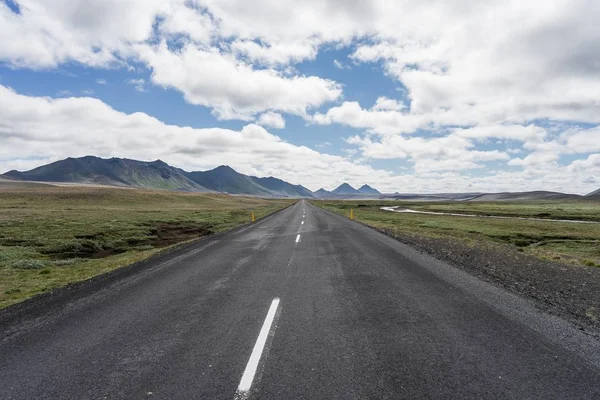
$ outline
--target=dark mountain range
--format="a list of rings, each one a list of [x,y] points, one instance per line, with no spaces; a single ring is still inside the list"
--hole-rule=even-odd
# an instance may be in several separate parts
[[[159,189],[195,191],[207,191],[209,190],[187,178],[182,170],[174,168],[159,160],[150,162],[116,158],[104,159],[92,156],[86,156],[79,158],[69,158],[39,167],[26,172],[10,171],[3,175],[8,178],[25,181],[81,183]]]
[[[358,191],[359,193],[371,195],[381,195],[381,193],[377,190],[373,188],[366,184],[365,184],[359,188]]]
[[[343,183],[331,192],[332,193],[336,195],[345,195],[360,194],[357,190],[347,183]]]
[[[181,169],[173,167],[159,160],[150,162],[116,158],[104,159],[92,156],[77,158],[69,158],[59,161],[24,172],[10,171],[0,177],[7,179],[25,181],[50,182],[60,182],[107,185],[153,189],[160,189],[202,192],[217,192],[268,197],[313,197],[312,192],[301,185],[293,185],[277,178],[260,178],[241,174],[228,166],[221,166],[209,171],[201,171],[187,172]]]
[[[197,184],[212,191],[233,194],[249,194],[261,196],[266,196],[270,195],[270,191],[253,180],[252,177],[241,174],[228,166],[220,166],[212,170],[206,171],[197,171],[185,173],[188,178]]]
[[[592,192],[587,194],[586,197],[589,197],[600,198],[600,189],[596,190]]]
[[[260,178],[252,176],[251,178],[258,184],[263,187],[268,189],[272,193],[278,194],[282,197],[313,197],[313,193],[308,189],[300,185],[293,185],[280,179],[272,177]]]

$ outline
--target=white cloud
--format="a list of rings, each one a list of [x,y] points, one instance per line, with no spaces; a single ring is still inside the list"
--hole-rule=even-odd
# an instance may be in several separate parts
[[[289,0],[246,1],[242,0],[206,0],[202,2],[220,22],[221,35],[257,39],[268,42],[289,42],[297,40],[315,39],[322,43],[327,42],[345,40],[371,32],[369,20],[376,20],[380,11],[379,5],[374,2],[327,0],[323,1],[311,0],[300,2]]]
[[[352,57],[358,62],[383,61],[388,73],[406,86],[411,97],[411,113],[430,114],[435,120],[435,114],[449,110],[455,112],[462,120],[490,124],[501,122],[524,122],[535,119],[574,120],[600,123],[599,103],[597,97],[600,84],[595,78],[600,70],[596,61],[600,43],[600,31],[593,16],[600,11],[600,4],[590,0],[574,4],[559,1],[539,2],[516,1],[489,1],[477,4],[431,2],[421,10],[403,10],[395,32],[382,29],[373,43],[359,46]]]
[[[157,15],[164,13],[168,8],[168,4],[160,0],[135,0],[124,2],[120,0],[94,0],[84,1],[58,0],[50,2],[38,0],[19,0],[20,14],[13,13],[4,2],[0,3],[0,43],[0,60],[5,60],[16,66],[25,66],[33,68],[54,67],[67,61],[74,60],[93,66],[105,66],[119,61],[114,52],[128,53],[129,43],[146,40],[152,34],[152,25]]]
[[[136,91],[140,92],[144,92],[147,91],[146,86],[146,81],[142,78],[138,78],[140,79],[130,79],[125,81],[125,83],[129,84],[134,86]]]
[[[238,118],[248,120],[254,115],[270,109],[304,116],[311,109],[338,98],[341,94],[341,87],[332,81],[312,76],[285,76],[292,70],[256,69],[254,63],[275,67],[315,57],[320,39],[284,37],[280,40],[272,37],[258,44],[252,36],[238,37],[228,45],[230,37],[228,25],[218,13],[219,7],[206,9],[210,2],[179,0],[136,0],[125,2],[118,0],[59,0],[50,6],[42,0],[22,0],[20,14],[13,13],[4,3],[0,3],[0,43],[0,59],[13,65],[34,68],[55,67],[68,61],[75,61],[96,67],[126,64],[131,60],[146,63],[153,71],[152,79],[154,83],[181,91],[190,103],[211,107],[215,115],[224,119]],[[184,46],[179,50],[168,48],[164,42],[170,38]],[[158,39],[163,42],[155,46],[148,45],[148,41]]]
[[[378,97],[375,104],[373,107],[373,110],[382,111],[399,111],[403,109],[407,108],[406,105],[394,99],[390,99],[386,97]]]
[[[355,136],[347,139],[347,142],[358,146],[363,156],[368,158],[389,159],[395,159],[408,158],[414,165],[414,170],[418,173],[422,173],[434,171],[459,171],[484,167],[481,162],[505,160],[510,158],[508,154],[497,150],[487,151],[475,150],[472,142],[464,138],[454,135],[430,138],[417,137],[405,138],[401,136],[387,136],[378,141],[374,141],[368,137]]]
[[[234,53],[245,58],[254,63],[270,66],[275,66],[284,65],[309,59],[311,60],[315,58],[317,54],[317,49],[315,44],[309,40],[303,41],[295,41],[280,43],[272,43],[268,45],[263,45],[251,40],[236,40],[231,44],[231,48]]]
[[[285,128],[285,120],[281,114],[269,111],[261,115],[258,120],[256,124],[266,127],[270,127],[278,129],[282,129]]]
[[[182,92],[189,103],[213,107],[213,111],[219,118],[226,119],[236,118],[250,120],[254,114],[269,110],[275,110],[305,116],[308,110],[338,98],[341,94],[341,87],[332,81],[315,77],[298,76],[288,77],[273,69],[255,69],[250,65],[237,60],[232,55],[224,54],[217,49],[204,50],[189,44],[176,53],[171,52],[164,42],[157,46],[139,46],[138,50],[141,58],[152,68],[152,82],[162,86],[176,88]]]
[[[516,0],[490,0],[476,5],[463,1],[449,3],[435,0],[419,5],[407,0],[341,3],[337,0],[295,2],[291,0],[246,1],[238,0],[131,0],[57,0],[50,4],[42,0],[20,0],[21,14],[13,13],[4,2],[0,4],[0,59],[14,65],[36,68],[53,67],[71,60],[94,66],[105,66],[138,58],[139,45],[158,39],[173,39],[187,45],[182,53],[174,48],[162,53],[186,63],[185,53],[195,46],[206,54],[211,46],[220,48],[222,56],[236,66],[229,71],[238,75],[237,82],[248,77],[242,65],[262,74],[255,64],[275,67],[315,58],[319,48],[328,43],[343,45],[354,41],[360,43],[353,55],[355,62],[383,62],[387,72],[406,86],[411,102],[410,114],[422,120],[421,125],[460,125],[520,123],[542,118],[600,123],[600,111],[597,55],[600,51],[600,30],[595,18],[600,12],[600,2],[587,0],[573,4],[558,0],[541,3]],[[230,107],[240,101],[231,90],[216,91],[204,85],[194,85],[194,66],[179,65],[178,72],[187,76],[178,79],[176,88],[198,104],[214,107],[216,114],[248,117],[246,107],[239,111]],[[255,88],[245,90],[252,95],[244,101],[255,101],[261,91]],[[156,70],[161,63],[150,61],[145,50],[143,60]],[[316,103],[310,96],[305,102],[308,108]],[[320,105],[336,96],[326,96]]]
[[[71,60],[94,66],[104,66],[138,58],[139,46],[158,34],[160,39],[174,38],[187,45],[182,52],[172,49],[159,53],[179,60],[178,73],[183,75],[175,87],[197,104],[213,107],[218,115],[247,115],[246,105],[239,112],[231,107],[240,101],[230,89],[217,91],[205,85],[194,85],[194,67],[185,63],[195,60],[185,55],[193,49],[215,56],[210,46],[221,48],[221,56],[235,66],[228,71],[238,75],[236,82],[249,77],[241,64],[262,75],[262,71],[252,68],[257,64],[275,67],[315,58],[319,48],[327,43],[347,44],[356,39],[360,44],[352,56],[356,62],[383,62],[387,72],[407,87],[411,102],[410,114],[422,120],[421,125],[459,125],[519,123],[542,118],[600,123],[599,83],[596,78],[600,68],[596,61],[600,48],[600,31],[594,17],[600,12],[600,3],[590,0],[572,4],[561,1],[534,2],[491,0],[473,6],[468,2],[444,2],[435,0],[419,6],[409,1],[344,2],[343,6],[336,0],[295,2],[290,0],[251,1],[233,0],[156,0],[123,2],[119,0],[57,0],[50,5],[42,0],[21,0],[21,14],[15,14],[4,4],[0,4],[0,58],[14,65],[37,68],[52,67]],[[309,98],[305,101],[308,108],[338,97],[327,95],[321,103]],[[147,48],[142,59],[156,70],[162,65],[149,59]],[[255,87],[245,90],[252,95],[244,101],[254,101],[261,92]]]
[[[550,165],[554,165],[558,158],[558,154],[554,153],[548,153],[534,152],[530,154],[523,158],[517,158],[511,159],[508,163],[508,165],[513,166],[536,167],[540,167]]]
[[[498,139],[516,140],[522,142],[542,142],[547,135],[546,129],[535,125],[531,124],[526,126],[520,125],[482,125],[465,129],[457,128],[452,131],[458,136],[468,138],[472,138],[476,140],[485,140],[493,138]]]
[[[345,101],[340,105],[329,109],[325,114],[317,113],[313,116],[312,121],[317,124],[328,125],[334,123],[342,124],[357,128],[364,128],[380,134],[390,134],[411,133],[423,126],[428,122],[421,117],[398,111],[382,108],[363,109],[358,102]]]
[[[169,6],[161,16],[162,20],[158,27],[160,32],[165,36],[184,35],[194,42],[204,44],[210,44],[213,35],[215,35],[216,26],[210,15],[202,12],[197,3],[193,2],[172,1],[168,2]]]
[[[335,66],[335,67],[339,69],[349,69],[351,68],[347,65],[341,62],[336,59],[335,58],[333,62]]]
[[[595,153],[597,154],[592,154],[588,156],[588,158],[581,160],[575,160],[569,165],[569,169],[573,171],[589,171],[590,175],[594,174],[589,169],[593,168],[597,171],[600,171],[600,153]],[[586,179],[592,183],[596,183],[596,179],[593,179],[593,176],[592,179]],[[597,172],[596,176],[600,175]]]
[[[600,127],[596,127],[591,129],[569,129],[565,131],[560,135],[559,140],[563,142],[565,147],[565,153],[578,154],[596,152],[600,152]]]

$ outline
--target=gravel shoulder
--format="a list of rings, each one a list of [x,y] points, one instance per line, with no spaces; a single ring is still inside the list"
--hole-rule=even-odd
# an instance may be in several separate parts
[[[382,232],[421,251],[447,262],[484,280],[500,286],[512,292],[534,299],[540,307],[546,311],[569,320],[581,329],[594,336],[600,337],[600,268],[594,267],[577,266],[544,260],[517,251],[512,247],[499,244],[492,244],[484,246],[471,246],[457,240],[442,238],[431,238],[414,235],[402,234],[384,229],[377,229]]]

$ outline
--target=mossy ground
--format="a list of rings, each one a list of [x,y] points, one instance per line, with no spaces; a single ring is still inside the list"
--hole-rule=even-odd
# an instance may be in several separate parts
[[[252,211],[258,218],[289,205],[293,200],[271,200],[214,194],[180,193],[174,192],[94,187],[49,187],[0,189],[0,308],[72,282],[88,279],[94,276],[147,258],[158,251],[171,245],[235,227],[248,222]]]
[[[485,245],[491,243],[501,243],[513,246],[516,250],[536,256],[540,258],[587,266],[600,266],[600,223],[584,224],[565,222],[538,221],[511,219],[475,218],[424,214],[396,213],[380,210],[380,207],[397,205],[402,208],[424,211],[506,216],[578,220],[600,222],[600,202],[587,200],[559,201],[483,202],[454,202],[432,203],[393,201],[324,201],[314,201],[318,206],[349,217],[350,209],[354,210],[355,219],[372,226],[401,234],[415,235],[456,239],[470,245]]]

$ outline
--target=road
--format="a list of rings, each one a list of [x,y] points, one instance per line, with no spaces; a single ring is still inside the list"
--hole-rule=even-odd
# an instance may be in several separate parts
[[[532,303],[469,275],[360,224],[302,202],[244,228],[208,238],[152,259],[136,272],[65,296],[59,300],[28,310],[25,306],[13,319],[0,318],[0,399],[470,399],[588,399],[600,398],[600,348],[598,342],[562,320],[539,311]]]

